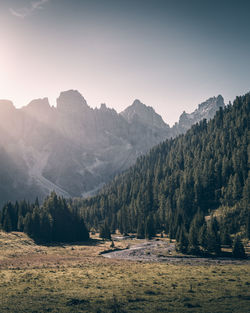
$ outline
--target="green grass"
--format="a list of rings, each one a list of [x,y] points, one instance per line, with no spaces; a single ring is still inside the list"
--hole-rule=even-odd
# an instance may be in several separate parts
[[[2,232],[2,242],[0,237],[0,269],[0,312],[97,312],[210,312],[249,312],[250,302],[250,279],[249,275],[250,269],[249,263],[241,265],[212,265],[208,266],[200,265],[177,265],[157,263],[145,263],[107,259],[97,254],[108,246],[101,243],[92,247],[79,245],[74,245],[73,250],[71,246],[57,247],[42,247],[26,243],[30,240],[22,236],[17,240]],[[4,244],[7,237],[9,241],[8,250]],[[34,256],[42,256],[39,263]],[[22,247],[26,262],[23,262]],[[24,240],[25,245],[20,244],[20,240]]]

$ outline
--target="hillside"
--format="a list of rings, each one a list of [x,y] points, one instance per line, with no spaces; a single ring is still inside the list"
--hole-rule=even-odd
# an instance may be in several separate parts
[[[106,186],[98,196],[84,200],[75,201],[74,205],[80,208],[85,220],[90,227],[98,228],[105,219],[112,230],[119,229],[121,233],[132,232],[143,232],[148,223],[154,227],[154,231],[164,231],[175,238],[181,229],[188,231],[193,218],[198,211],[201,215],[209,215],[216,210],[221,218],[221,223],[227,224],[227,231],[234,234],[240,232],[245,236],[249,236],[250,227],[249,216],[249,193],[250,179],[249,168],[250,146],[249,138],[250,94],[237,98],[233,104],[228,106],[224,109],[220,109],[212,120],[208,122],[204,120],[192,127],[185,135],[181,135],[175,139],[167,140],[151,150],[149,154],[138,159],[135,165],[123,174],[115,178],[112,183]]]

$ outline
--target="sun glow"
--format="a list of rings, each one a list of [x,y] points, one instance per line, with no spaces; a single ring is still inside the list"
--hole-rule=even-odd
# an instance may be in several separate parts
[[[7,42],[2,38],[1,37],[0,46],[0,52],[1,50],[0,57],[0,90],[1,98],[6,97],[11,94],[10,91],[11,91],[9,87],[11,86],[9,84],[11,80],[12,65],[11,62],[11,52],[9,51]]]

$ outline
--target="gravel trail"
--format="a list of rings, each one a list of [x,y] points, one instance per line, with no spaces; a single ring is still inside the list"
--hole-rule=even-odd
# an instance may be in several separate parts
[[[184,255],[176,255],[175,250],[175,244],[164,241],[158,240],[154,240],[135,245],[128,249],[120,250],[104,253],[101,255],[104,257],[114,259],[119,259],[136,261],[153,262],[162,262],[176,264],[199,265],[227,264],[250,264],[250,260],[239,260],[231,258],[221,258],[223,257],[211,258],[199,257]]]

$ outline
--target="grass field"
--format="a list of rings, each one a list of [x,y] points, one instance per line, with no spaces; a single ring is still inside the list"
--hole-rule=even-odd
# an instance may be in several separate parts
[[[104,250],[109,248],[110,243],[106,243],[96,240],[90,245],[39,246],[22,233],[15,233],[7,234],[0,231],[0,312],[140,312],[243,312],[249,312],[250,306],[250,266],[248,261],[237,265],[233,264],[200,265],[180,265],[161,263],[147,263],[103,258],[99,253]],[[115,245],[125,247],[129,242],[123,241]]]

